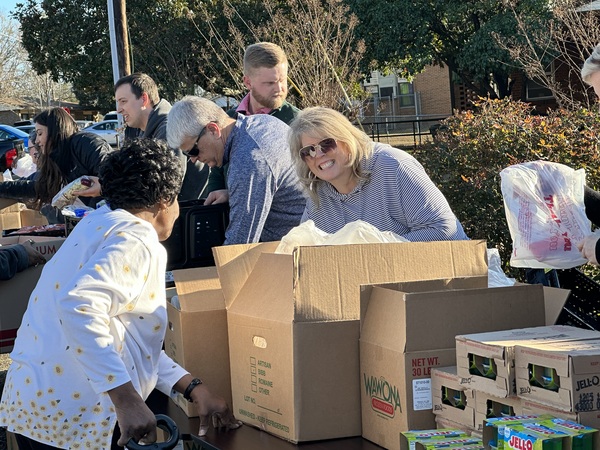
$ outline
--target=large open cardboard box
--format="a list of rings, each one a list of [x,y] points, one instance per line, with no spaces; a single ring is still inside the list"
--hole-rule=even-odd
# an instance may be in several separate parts
[[[267,243],[217,247],[213,249],[227,308],[232,385],[233,409],[238,419],[293,442],[361,435],[359,356],[358,344],[360,308],[360,285],[400,281],[487,275],[486,246],[484,241],[448,241],[442,242],[344,245],[340,246],[299,246],[291,255],[274,253],[278,243]]]
[[[400,449],[400,431],[434,428],[435,419],[432,409],[431,368],[456,365],[455,337],[459,334],[510,329],[514,327],[540,326],[546,323],[545,292],[542,285],[520,285],[508,287],[489,288],[476,277],[462,279],[435,280],[392,284],[365,288],[361,295],[361,323],[360,352],[363,437],[389,449]],[[386,392],[393,392],[395,401],[391,403],[381,395]],[[569,291],[553,290],[561,294],[563,304]],[[372,389],[385,383],[385,389]]]
[[[0,353],[7,353],[12,350],[17,331],[28,303],[30,295],[37,283],[43,269],[43,265],[36,267],[30,267],[16,274],[12,279],[5,281],[0,281],[0,324]],[[31,238],[34,242],[34,247],[48,260],[53,256],[64,241],[64,238],[50,237],[14,237],[0,238],[0,245],[10,245],[20,243],[30,245],[27,241]]]
[[[219,279],[215,267],[207,267],[172,271],[175,285],[173,294],[178,295],[180,310],[168,302],[167,307],[169,323],[165,338],[165,353],[192,374],[202,379],[203,383],[210,387],[211,391],[221,396],[231,405],[231,386],[226,309]],[[198,416],[195,406],[184,399],[182,394],[177,394],[174,400],[177,405],[181,407],[188,417]]]

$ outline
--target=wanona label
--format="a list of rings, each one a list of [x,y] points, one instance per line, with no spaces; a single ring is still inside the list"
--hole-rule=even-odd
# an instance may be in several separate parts
[[[383,377],[368,376],[363,373],[364,384],[366,393],[371,399],[371,406],[373,410],[389,417],[394,417],[396,410],[402,411],[400,400],[400,394],[398,389],[396,386],[392,385]]]

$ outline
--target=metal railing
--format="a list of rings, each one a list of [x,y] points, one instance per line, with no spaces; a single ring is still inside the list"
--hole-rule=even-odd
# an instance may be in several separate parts
[[[364,131],[375,141],[380,142],[386,140],[410,141],[412,136],[412,148],[418,145],[422,145],[424,136],[431,135],[431,127],[438,124],[449,116],[422,116],[408,119],[385,118],[385,121],[371,121],[382,117],[366,117],[361,120],[361,124]],[[406,147],[407,145],[399,144]]]

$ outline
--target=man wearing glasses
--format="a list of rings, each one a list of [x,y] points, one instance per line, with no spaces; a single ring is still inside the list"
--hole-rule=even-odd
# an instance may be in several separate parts
[[[126,139],[141,137],[166,140],[166,130],[168,114],[171,109],[171,104],[159,96],[157,85],[151,77],[144,73],[136,73],[120,78],[115,85],[115,95],[118,107],[118,113],[122,114],[124,121],[127,125],[126,132]],[[185,174],[178,200],[183,201],[204,198],[210,191],[224,187],[222,175],[211,176],[210,168],[201,163],[188,160],[178,149],[174,149],[175,154],[184,166]]]
[[[167,126],[167,141],[171,147],[180,149],[193,161],[200,161],[211,167],[221,167],[228,163],[226,179],[230,212],[230,223],[225,235],[225,244],[234,244],[273,241],[279,240],[300,222],[306,200],[294,169],[287,141],[289,126],[272,116],[261,114],[250,116],[238,115],[237,119],[232,119],[214,102],[196,96],[187,96],[174,104],[169,114]],[[214,192],[207,197],[207,202],[214,196]],[[220,191],[227,197],[227,191]]]

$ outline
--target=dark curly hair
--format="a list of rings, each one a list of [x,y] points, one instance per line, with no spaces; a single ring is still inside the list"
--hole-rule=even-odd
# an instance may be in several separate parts
[[[183,167],[172,151],[164,141],[142,138],[129,140],[121,150],[110,153],[100,166],[99,173],[99,179],[102,189],[102,195],[113,210],[120,208],[127,210],[143,209],[153,207],[161,201],[167,201],[169,205],[176,199],[181,187],[183,176]]]

